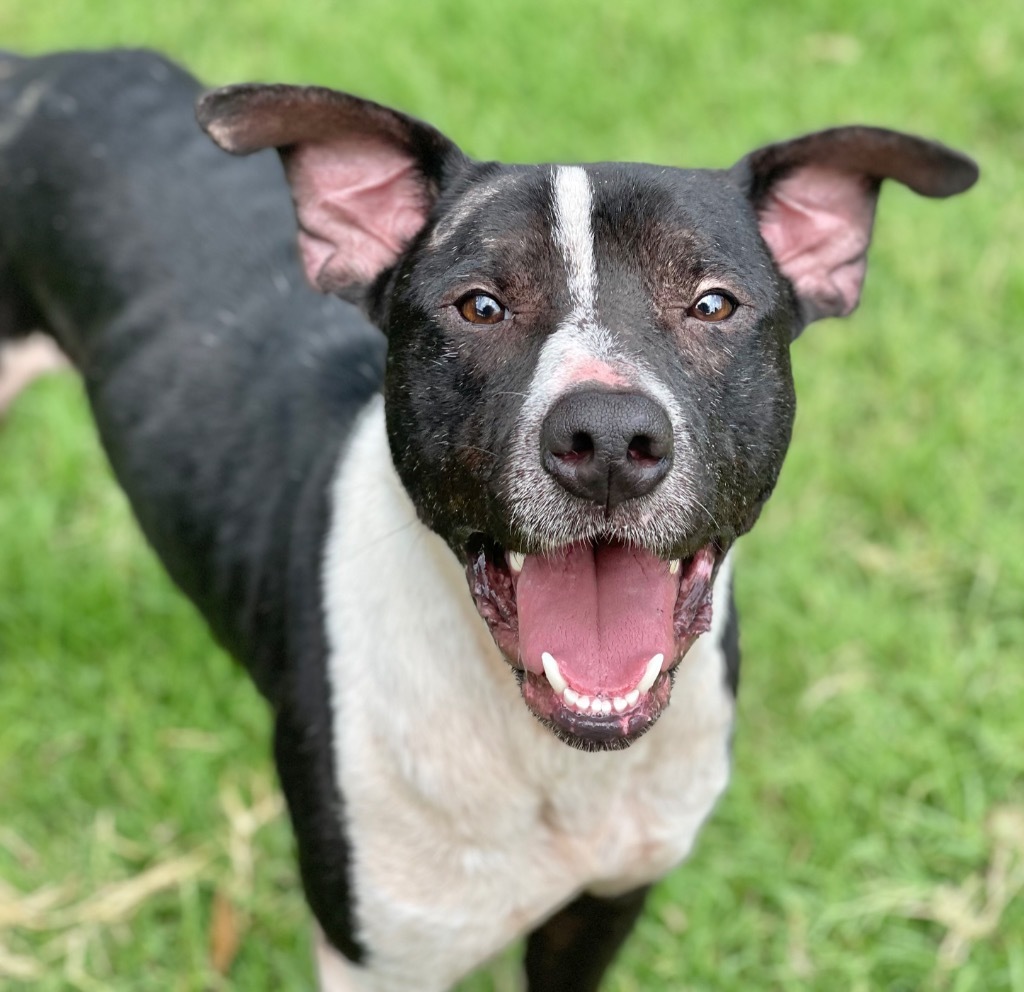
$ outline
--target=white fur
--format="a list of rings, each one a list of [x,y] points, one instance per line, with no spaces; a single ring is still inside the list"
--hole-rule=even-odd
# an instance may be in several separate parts
[[[560,742],[531,715],[473,604],[461,564],[442,541],[421,525],[389,459],[381,399],[364,412],[334,482],[332,522],[324,561],[325,609],[330,650],[329,675],[338,779],[353,856],[351,868],[359,936],[371,953],[367,968],[355,969],[329,953],[319,955],[321,967],[338,966],[331,992],[440,992],[582,891],[618,893],[659,878],[688,854],[698,829],[727,783],[733,700],[726,687],[721,641],[728,579],[725,567],[714,592],[718,607],[713,630],[697,642],[679,668],[671,706],[649,733],[623,752],[582,753]]]
[[[323,992],[363,992],[371,987],[365,983],[368,977],[362,968],[354,965],[328,943],[321,929],[316,926],[314,937],[314,952],[319,989]]]
[[[592,204],[592,193],[589,179],[584,168],[580,166],[554,166],[552,180],[552,202],[554,218],[554,239],[561,253],[566,267],[568,287],[574,310],[575,322],[592,323],[595,319],[597,276],[591,220]]]

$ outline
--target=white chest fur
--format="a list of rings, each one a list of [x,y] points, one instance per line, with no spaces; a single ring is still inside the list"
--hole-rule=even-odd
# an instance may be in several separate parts
[[[698,829],[727,783],[733,701],[725,685],[721,636],[728,568],[718,578],[714,629],[693,646],[677,674],[671,705],[651,732],[623,752],[582,753],[565,746],[533,718],[472,603],[461,564],[435,535],[422,526],[390,463],[381,404],[378,400],[363,416],[335,480],[332,523],[325,554],[325,607],[331,651],[329,674],[338,773],[352,855],[357,924],[370,954],[369,967],[339,986],[384,992],[431,992],[445,988],[582,890],[611,895],[659,878],[688,854]]]

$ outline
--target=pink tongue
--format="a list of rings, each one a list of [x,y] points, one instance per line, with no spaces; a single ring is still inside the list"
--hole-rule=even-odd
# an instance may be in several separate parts
[[[628,692],[639,682],[651,657],[660,653],[670,662],[674,655],[673,611],[679,588],[679,575],[671,575],[668,563],[643,550],[620,545],[600,545],[596,549],[588,544],[574,546],[549,557],[527,555],[516,586],[521,657],[526,669],[539,674],[542,670],[541,654],[547,652],[554,656],[565,679],[574,690],[590,695],[610,695]]]

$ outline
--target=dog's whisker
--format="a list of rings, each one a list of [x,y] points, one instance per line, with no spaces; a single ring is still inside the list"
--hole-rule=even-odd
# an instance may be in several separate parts
[[[357,558],[372,551],[379,550],[382,545],[405,533],[417,525],[418,521],[414,518],[403,524],[376,536],[370,542],[355,546],[350,553],[350,558]]]
[[[700,508],[706,515],[716,530],[721,530],[720,524],[710,510],[692,491],[687,497]]]
[[[476,451],[486,455],[492,458],[498,458],[497,454],[489,449],[473,445],[465,444],[461,444],[459,447],[466,450]]]

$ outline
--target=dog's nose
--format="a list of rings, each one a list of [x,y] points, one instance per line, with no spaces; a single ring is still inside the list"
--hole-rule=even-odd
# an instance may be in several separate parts
[[[650,493],[671,468],[673,453],[672,425],[667,413],[658,403],[643,394],[602,390],[584,390],[567,394],[554,405],[545,419],[541,431],[541,453],[544,468],[570,493],[610,509],[626,501]]]

